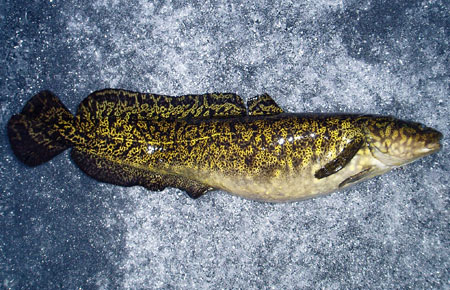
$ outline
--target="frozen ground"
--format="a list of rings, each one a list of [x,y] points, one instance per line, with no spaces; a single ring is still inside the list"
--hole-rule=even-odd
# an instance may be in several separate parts
[[[356,1],[311,0],[307,1],[249,1],[248,5],[235,1],[159,1],[157,5],[143,0],[45,1],[5,1],[0,2],[0,121],[1,129],[0,190],[0,287],[15,289],[74,289],[157,288],[192,289],[209,288],[272,289],[327,288],[447,288],[450,282],[449,153],[449,40],[449,6],[447,1]],[[84,175],[70,160],[68,151],[36,169],[26,168],[12,154],[6,136],[6,122],[35,93],[43,89],[53,90],[73,112],[81,100],[91,92],[106,87],[112,87],[174,95],[218,91],[239,93],[244,99],[267,91],[287,111],[332,112],[362,112],[394,115],[401,118],[420,121],[441,131],[444,135],[442,151],[405,167],[347,190],[307,201],[284,204],[259,203],[231,196],[219,191],[192,201],[180,190],[170,189],[155,193],[138,187],[126,188],[100,183]]]

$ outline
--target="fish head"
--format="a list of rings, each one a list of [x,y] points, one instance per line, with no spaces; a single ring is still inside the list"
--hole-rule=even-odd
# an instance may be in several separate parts
[[[369,148],[373,156],[387,166],[400,166],[412,162],[417,159],[436,152],[440,150],[441,146],[440,141],[443,135],[437,130],[427,127],[422,124],[414,122],[401,120],[391,117],[366,116],[365,128],[366,140]]]

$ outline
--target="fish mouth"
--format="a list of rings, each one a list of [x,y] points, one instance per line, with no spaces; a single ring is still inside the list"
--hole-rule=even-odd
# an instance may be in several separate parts
[[[439,151],[442,147],[441,143],[440,142],[443,137],[442,133],[438,132],[440,131],[433,130],[432,129],[430,141],[431,139],[432,141],[426,144],[425,148],[426,148],[428,153],[433,153]]]
[[[431,151],[435,152],[440,150],[441,148],[442,147],[440,143],[431,143],[433,144],[429,144],[426,146],[426,150],[427,148],[430,152]]]

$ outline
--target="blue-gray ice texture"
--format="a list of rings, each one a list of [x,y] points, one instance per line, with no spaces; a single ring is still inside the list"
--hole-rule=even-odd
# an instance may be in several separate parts
[[[23,1],[4,0],[0,5],[0,122],[2,127],[0,170],[0,287],[15,289],[165,289],[264,289],[446,288],[450,282],[449,207],[449,59],[449,7],[445,0],[409,1],[396,0],[212,1],[71,0]],[[323,197],[295,203],[275,204],[253,202],[218,191],[192,201],[180,190],[169,188],[161,192],[150,192],[140,187],[126,188],[100,183],[86,176],[75,166],[66,152],[44,165],[34,168],[23,166],[13,155],[6,137],[6,122],[38,90],[51,89],[74,113],[77,106],[90,92],[108,87],[175,95],[218,91],[239,93],[244,98],[267,92],[288,112],[357,112],[394,115],[401,118],[422,122],[444,133],[442,152],[346,190]]]

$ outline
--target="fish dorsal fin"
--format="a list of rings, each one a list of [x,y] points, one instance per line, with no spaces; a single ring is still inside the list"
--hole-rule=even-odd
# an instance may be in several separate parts
[[[94,92],[87,97],[80,105],[76,116],[82,120],[98,120],[113,117],[125,119],[142,120],[177,119],[202,118],[217,118],[233,116],[246,116],[246,111],[245,104],[240,96],[232,93],[212,93],[197,95],[185,95],[177,97],[135,92],[118,89],[107,89]]]
[[[284,112],[275,102],[269,95],[265,93],[266,94],[259,95],[249,99],[247,103],[248,111],[249,111],[249,115],[257,116],[258,115],[276,115]]]

